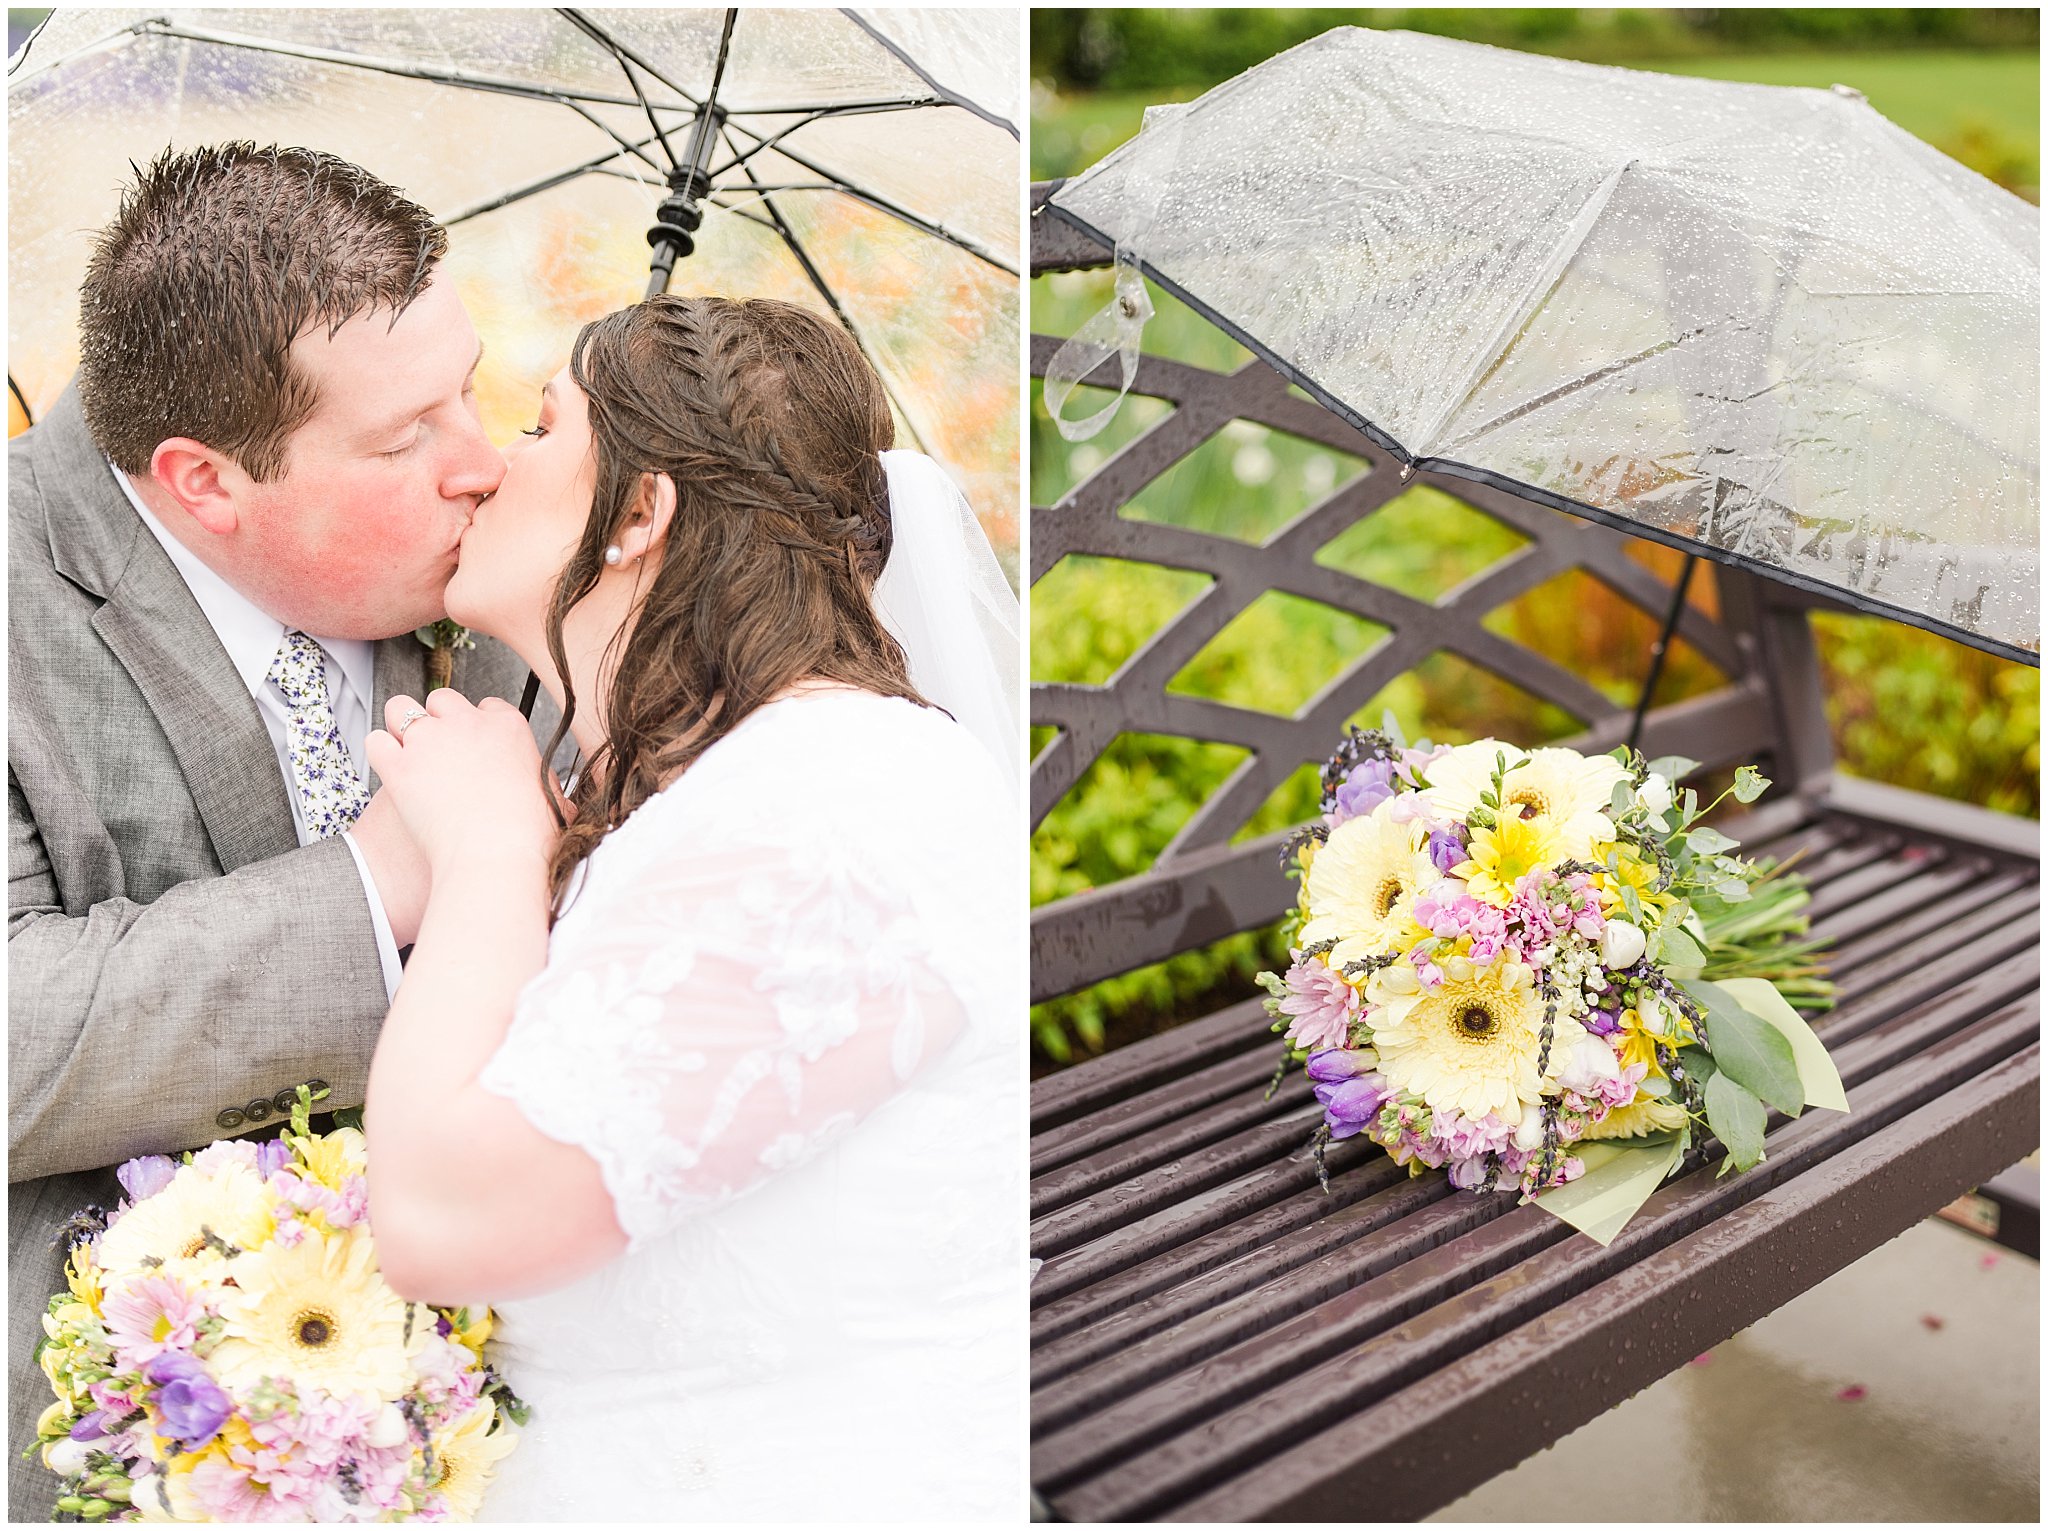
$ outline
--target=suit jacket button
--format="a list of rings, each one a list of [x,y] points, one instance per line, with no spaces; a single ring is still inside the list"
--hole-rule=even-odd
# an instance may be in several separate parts
[[[248,1103],[244,1110],[245,1115],[249,1121],[259,1123],[267,1119],[271,1112],[271,1103],[267,1100],[259,1098]]]
[[[285,1089],[279,1091],[273,1098],[273,1104],[280,1115],[288,1115],[297,1103],[297,1093],[295,1089]]]
[[[314,1079],[307,1082],[307,1088],[316,1098],[323,1092],[330,1089],[328,1082],[321,1079]]]
[[[238,1128],[244,1124],[244,1113],[234,1108],[227,1108],[219,1112],[216,1118],[217,1125],[222,1129],[231,1131]]]

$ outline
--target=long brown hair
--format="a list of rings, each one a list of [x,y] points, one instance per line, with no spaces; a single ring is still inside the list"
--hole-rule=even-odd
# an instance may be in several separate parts
[[[797,680],[815,677],[917,702],[902,650],[877,617],[869,596],[892,545],[886,479],[878,453],[892,445],[895,430],[881,382],[844,330],[803,308],[779,301],[660,296],[592,322],[577,336],[569,366],[586,398],[597,463],[595,496],[582,538],[558,580],[546,621],[546,641],[565,695],[562,720],[545,754],[552,759],[576,711],[563,638],[564,617],[596,586],[606,547],[621,536],[641,499],[644,474],[666,474],[676,486],[676,504],[650,585],[610,648],[605,742],[580,775],[551,866],[551,891],[558,913],[571,875],[606,834],[763,704]]]

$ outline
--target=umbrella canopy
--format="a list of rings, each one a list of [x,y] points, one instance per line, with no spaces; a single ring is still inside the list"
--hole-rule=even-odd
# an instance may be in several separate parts
[[[782,297],[830,311],[854,334],[893,395],[902,445],[920,445],[954,470],[1012,569],[1017,539],[1019,16],[1015,10],[134,9],[56,11],[9,65],[9,373],[30,413],[48,407],[76,367],[77,292],[95,231],[111,219],[131,168],[165,149],[243,138],[330,150],[400,187],[449,225],[451,272],[487,346],[479,390],[495,435],[530,422],[538,387],[563,363],[578,325],[639,299],[672,258],[671,292]]]
[[[1124,298],[1048,376],[1048,399],[1130,338],[1147,309],[1128,281],[1137,265],[1405,462],[1484,482],[2029,662],[2039,663],[2039,212],[1885,121],[1855,92],[1724,84],[1543,58],[1429,36],[1339,28],[1258,66],[1184,107],[1154,108],[1139,136],[1051,195],[1047,209],[1119,248]]]

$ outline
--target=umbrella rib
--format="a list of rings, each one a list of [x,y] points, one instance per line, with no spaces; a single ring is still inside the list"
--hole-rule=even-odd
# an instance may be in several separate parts
[[[622,61],[629,61],[658,82],[673,91],[694,108],[702,108],[704,101],[685,89],[635,51],[605,31],[581,12],[570,8],[563,8],[562,13]]]
[[[440,220],[444,227],[451,227],[533,196],[588,173],[603,170],[622,157],[623,151],[612,151],[590,160],[549,175],[469,207]],[[644,148],[652,139],[636,144],[626,144],[627,151]]]
[[[672,170],[678,165],[674,152],[631,63],[618,44],[609,35],[575,8],[558,8],[558,13],[609,53],[617,64],[652,127]]]
[[[1013,139],[1021,139],[1018,127],[1007,119],[942,85],[901,47],[882,33],[852,7],[841,7],[841,13],[920,78],[946,102],[966,110],[988,122],[1007,131]]]
[[[1018,275],[1018,267],[982,247],[979,243],[920,216],[861,186],[787,147],[781,147],[776,151],[794,163],[831,182],[840,193],[862,202],[919,230],[950,243],[983,261],[1013,276]],[[759,140],[763,135],[736,122],[729,121],[728,127]]]
[[[764,151],[774,147],[790,134],[827,118],[860,115],[881,114],[903,110],[917,109],[936,104],[927,97],[913,100],[861,102],[809,110],[797,121],[791,123],[756,143],[752,148],[742,151],[727,142],[735,158],[710,172],[714,177],[738,168]],[[749,133],[758,138],[758,133],[750,129]]]
[[[575,91],[393,60],[172,24],[154,17],[129,29],[138,34],[199,42],[385,74],[484,92],[555,102],[578,100],[604,105],[633,106],[639,103],[630,98],[589,91]]]
[[[909,429],[918,450],[929,454],[929,450],[911,414],[872,355],[854,322],[765,188],[759,188],[759,201],[805,274],[873,369],[884,390]],[[747,171],[749,181],[757,184],[750,167]]]

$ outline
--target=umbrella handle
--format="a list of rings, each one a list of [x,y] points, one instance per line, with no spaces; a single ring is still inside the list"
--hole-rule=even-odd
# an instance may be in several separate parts
[[[1664,665],[1670,641],[1674,634],[1684,608],[1688,589],[1698,558],[1688,552],[1673,592],[1672,602],[1651,652],[1651,665],[1635,709],[1627,743],[1631,750],[1637,749],[1646,717]]]

